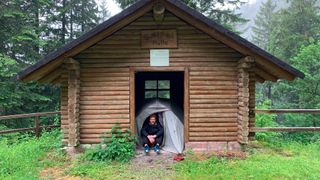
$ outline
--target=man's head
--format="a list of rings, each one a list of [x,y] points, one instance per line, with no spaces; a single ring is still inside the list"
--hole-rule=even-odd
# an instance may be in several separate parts
[[[150,115],[149,120],[150,124],[154,125],[156,121],[156,116],[157,115],[154,114]]]

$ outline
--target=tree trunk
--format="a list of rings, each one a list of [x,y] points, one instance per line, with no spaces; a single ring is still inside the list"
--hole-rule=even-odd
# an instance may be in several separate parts
[[[63,7],[63,11],[62,14],[63,12],[62,19],[62,27],[61,40],[64,45],[65,43],[66,27],[66,10],[65,12],[66,4],[66,0],[63,0],[62,5],[63,5],[62,9]]]

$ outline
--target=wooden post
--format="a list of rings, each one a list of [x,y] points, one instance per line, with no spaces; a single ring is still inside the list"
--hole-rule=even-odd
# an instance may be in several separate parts
[[[189,142],[189,110],[189,78],[189,67],[186,67],[184,73],[184,142],[185,144]]]
[[[39,138],[41,133],[40,123],[39,116],[35,116],[35,134],[37,138]]]
[[[80,75],[80,69],[79,62],[75,60],[70,58],[65,61],[66,66],[67,64],[68,74],[68,107],[67,105],[68,111],[68,121],[69,125],[68,132],[68,146],[71,147],[76,147],[79,143],[79,135],[80,137],[79,130],[79,125],[80,127],[79,120],[79,109],[80,79],[79,81]]]
[[[249,84],[249,118],[249,130],[255,127],[255,110],[256,102],[255,104],[256,96],[255,98],[256,90],[255,85],[256,83],[255,72],[251,71],[249,73],[249,79],[250,77]],[[255,133],[249,131],[249,139],[250,141],[255,140]]]
[[[252,65],[254,61],[254,59],[250,57],[245,57],[240,60],[238,64],[238,142],[242,144],[247,144],[248,142],[249,130],[249,99],[250,95],[249,90],[249,84],[250,80],[249,71],[252,67]]]
[[[135,118],[135,70],[132,68],[130,68],[130,81],[129,79],[130,83],[129,85],[130,87],[130,108],[129,106],[130,110],[129,110],[130,112],[130,128],[133,135],[137,134],[136,133]]]

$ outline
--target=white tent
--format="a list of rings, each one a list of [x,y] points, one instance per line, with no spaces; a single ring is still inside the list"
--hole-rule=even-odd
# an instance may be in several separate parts
[[[182,117],[182,111],[177,107],[171,106],[169,102],[164,100],[159,99],[155,99],[146,104],[141,110],[136,118],[136,124],[139,140],[140,145],[141,143],[140,132],[143,125],[146,119],[152,114],[158,113],[159,122],[160,122],[164,129],[164,134],[163,145],[162,149],[170,152],[177,153],[182,153],[184,146],[184,129]]]

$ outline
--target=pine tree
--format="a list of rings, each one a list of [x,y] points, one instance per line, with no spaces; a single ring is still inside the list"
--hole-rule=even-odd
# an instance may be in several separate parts
[[[273,17],[275,13],[276,5],[273,1],[274,0],[267,0],[266,2],[262,2],[258,13],[255,19],[254,20],[254,26],[252,29],[253,33],[252,40],[256,45],[263,49],[272,53],[270,48],[269,47],[270,42],[271,38],[271,33],[273,29]],[[272,84],[274,83],[268,82],[267,82],[263,84],[258,84],[257,89],[259,95],[262,95],[261,99],[265,99],[267,98],[272,100]]]
[[[317,0],[289,0],[289,7],[281,10],[277,12],[274,18],[273,29],[271,35],[270,49],[272,49],[272,53],[284,60],[289,61],[291,57],[295,56],[298,52],[299,48],[303,45],[308,45],[311,38],[312,39],[320,39],[320,10],[317,4]]]
[[[59,109],[59,89],[48,86],[39,85],[35,83],[30,83],[26,84],[20,83],[12,79],[19,71],[33,64],[43,56],[82,34],[90,29],[97,24],[100,19],[101,15],[94,0],[31,0],[27,1],[17,0],[1,0],[0,3],[0,92],[0,114],[9,114],[26,113],[46,111],[53,111]]]
[[[269,45],[271,37],[271,33],[273,28],[272,22],[274,13],[275,13],[276,5],[273,1],[274,0],[267,0],[267,2],[262,2],[261,6],[257,15],[255,19],[254,20],[254,26],[252,29],[253,32],[252,41],[261,48],[265,50],[270,52]]]

